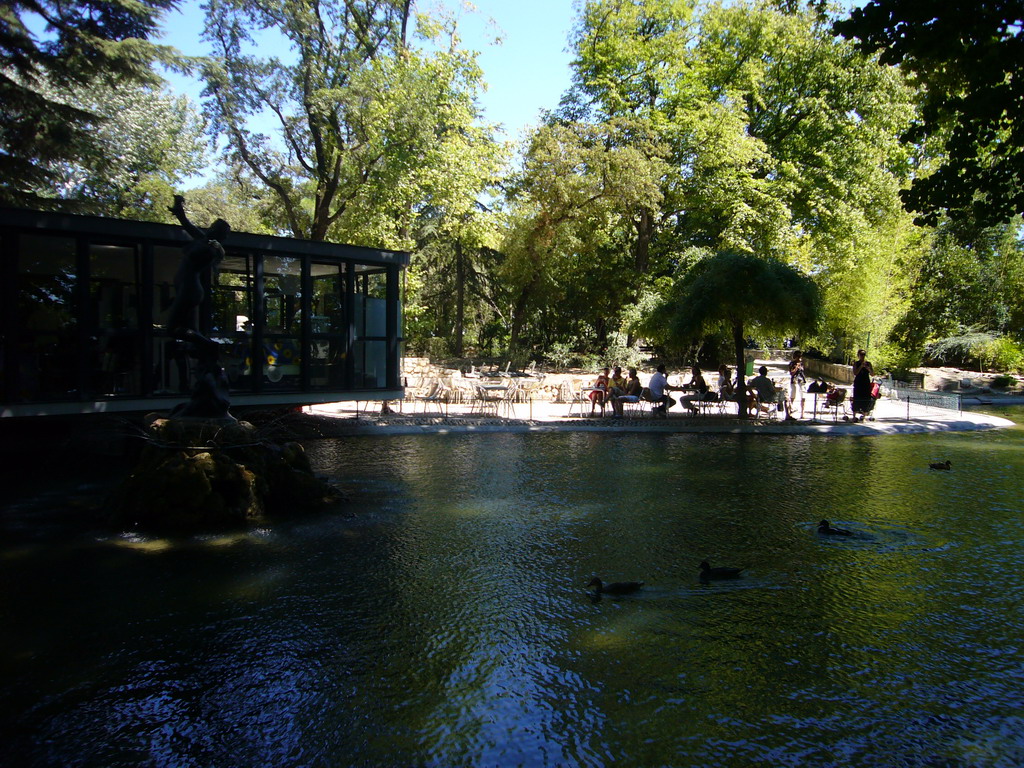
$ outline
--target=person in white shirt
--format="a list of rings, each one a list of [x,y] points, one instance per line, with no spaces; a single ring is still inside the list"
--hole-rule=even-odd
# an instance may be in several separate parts
[[[655,374],[653,374],[648,384],[652,402],[661,404],[654,407],[653,411],[655,415],[667,416],[667,412],[676,402],[673,398],[668,395],[666,391],[673,390],[681,390],[681,387],[672,386],[668,384],[665,365],[663,364],[657,367]]]
[[[747,382],[748,404],[748,411],[753,408],[755,417],[758,406],[766,408],[773,405],[778,401],[774,382],[767,375],[768,371],[767,367],[762,365],[759,369],[759,376],[752,378]]]

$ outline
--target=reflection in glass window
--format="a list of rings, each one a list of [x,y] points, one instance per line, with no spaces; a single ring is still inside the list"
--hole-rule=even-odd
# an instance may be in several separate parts
[[[91,395],[121,395],[138,394],[142,385],[141,364],[141,335],[139,330],[140,262],[135,247],[98,244],[91,244],[89,251],[90,332],[92,364]]]
[[[16,392],[27,399],[77,398],[78,393],[77,363],[79,350],[75,306],[75,293],[78,277],[76,269],[76,246],[73,238],[25,235],[19,238],[16,321],[20,330]]]
[[[300,259],[293,258],[267,257],[264,261],[264,319],[267,334],[287,334],[298,333],[301,327],[301,273],[302,263]]]
[[[350,334],[346,325],[344,312],[345,280],[345,265],[334,263],[312,263],[311,268],[312,282],[311,313],[310,385],[315,388],[341,387],[344,380],[344,365],[350,344]]]

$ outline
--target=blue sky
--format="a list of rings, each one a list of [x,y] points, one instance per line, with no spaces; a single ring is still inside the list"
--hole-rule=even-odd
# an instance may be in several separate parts
[[[477,51],[488,89],[480,98],[487,122],[502,123],[508,139],[517,138],[526,127],[537,124],[541,110],[555,108],[570,82],[568,40],[575,16],[572,0],[478,0],[471,4],[449,0],[445,5],[458,16],[460,34],[465,47]],[[203,20],[198,0],[189,0],[166,17],[164,42],[192,56],[208,53],[200,39]],[[199,102],[200,86],[181,77],[168,75],[173,88]],[[424,8],[430,4],[419,2],[419,7]]]

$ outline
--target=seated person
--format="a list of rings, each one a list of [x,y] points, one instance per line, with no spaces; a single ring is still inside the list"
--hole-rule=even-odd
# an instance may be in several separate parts
[[[623,394],[613,397],[612,402],[615,417],[622,417],[625,403],[634,403],[638,402],[642,390],[642,386],[638,377],[636,368],[630,368],[628,372],[629,376],[623,388]]]
[[[657,367],[655,374],[652,375],[648,385],[652,402],[658,404],[653,409],[654,415],[667,416],[667,411],[677,402],[666,393],[670,390],[682,390],[683,388],[668,384],[665,365],[662,364]]]
[[[729,367],[724,364],[720,366],[718,380],[718,385],[719,399],[724,401],[733,399],[735,395],[735,382],[733,381]]]
[[[591,390],[588,395],[591,401],[591,415],[594,415],[595,407],[599,405],[603,413],[608,396],[609,378],[609,368],[605,367],[598,376]]]
[[[752,409],[755,416],[759,406],[766,409],[777,402],[777,396],[774,382],[767,375],[768,371],[767,367],[762,365],[759,369],[759,375],[747,382],[747,392],[748,396],[747,407],[749,413]]]
[[[692,414],[696,414],[699,410],[694,403],[708,399],[710,393],[710,389],[707,384],[702,375],[701,369],[697,366],[693,366],[691,380],[687,388],[694,390],[695,394],[682,397],[680,401]]]
[[[613,399],[625,393],[626,378],[622,373],[622,368],[617,365],[614,369],[609,381],[608,395]]]

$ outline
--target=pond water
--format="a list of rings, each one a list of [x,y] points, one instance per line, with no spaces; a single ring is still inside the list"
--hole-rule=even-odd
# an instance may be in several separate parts
[[[577,433],[403,436],[310,442],[313,463],[352,495],[347,514],[325,513],[240,534],[169,540],[82,530],[68,523],[59,487],[9,503],[2,518],[0,621],[0,764],[23,766],[1018,766],[1024,763],[1024,429],[993,432],[849,438]],[[583,588],[591,576],[647,582],[637,595],[591,600]],[[702,583],[697,577],[700,560],[749,568],[738,581]],[[821,517],[857,532],[851,539],[825,539],[814,530]],[[929,471],[928,462],[947,459],[953,471]],[[999,413],[1024,422],[1024,408]]]

